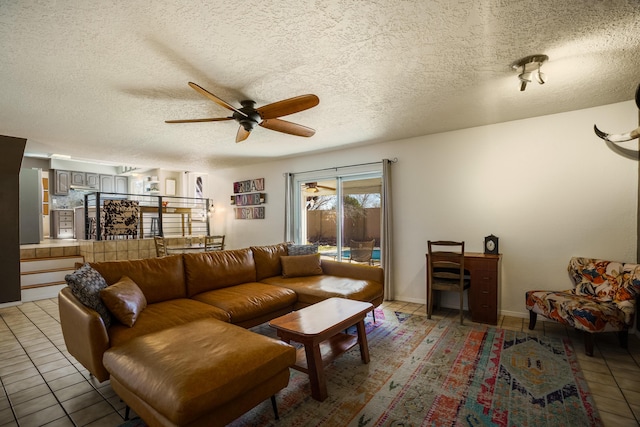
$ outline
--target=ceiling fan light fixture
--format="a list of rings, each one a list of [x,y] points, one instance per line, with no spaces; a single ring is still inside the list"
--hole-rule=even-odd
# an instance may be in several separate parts
[[[511,68],[519,73],[518,77],[520,82],[520,91],[525,91],[527,84],[531,82],[533,76],[539,84],[544,84],[546,81],[546,75],[541,70],[541,65],[549,59],[547,55],[539,54],[525,57],[512,63]]]
[[[319,191],[319,189],[317,187],[317,182],[311,182],[310,183],[306,183],[304,184],[305,188],[304,191],[307,193],[318,193]]]

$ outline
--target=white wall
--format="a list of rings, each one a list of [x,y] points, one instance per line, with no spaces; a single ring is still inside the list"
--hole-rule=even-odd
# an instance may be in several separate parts
[[[392,168],[393,210],[394,214],[393,271],[396,299],[422,303],[426,300],[424,255],[428,239],[465,240],[468,251],[482,251],[483,237],[493,233],[500,238],[501,266],[501,314],[525,316],[524,293],[530,289],[565,289],[570,286],[566,269],[570,256],[596,257],[626,261],[636,261],[636,222],[638,163],[615,152],[593,134],[593,123],[612,133],[626,132],[637,126],[637,109],[632,101],[612,105],[392,142],[322,154],[210,172],[210,195],[216,207],[212,223],[213,233],[227,234],[227,248],[245,247],[254,244],[271,244],[283,241],[284,219],[284,172],[296,172],[375,161],[397,157],[398,161]],[[264,177],[267,196],[266,220],[235,220],[229,201],[234,181]]]

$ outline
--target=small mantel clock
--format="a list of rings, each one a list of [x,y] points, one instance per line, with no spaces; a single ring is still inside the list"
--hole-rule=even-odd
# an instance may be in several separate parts
[[[498,244],[498,239],[499,238],[492,234],[484,238],[484,253],[487,254],[497,254],[499,253]]]

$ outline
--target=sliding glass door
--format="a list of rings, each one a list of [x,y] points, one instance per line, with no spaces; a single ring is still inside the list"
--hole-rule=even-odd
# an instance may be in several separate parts
[[[380,263],[381,211],[381,196],[382,180],[380,171],[328,175],[324,174],[306,174],[294,178],[294,201],[296,207],[293,220],[295,221],[294,233],[296,242],[317,244],[323,257],[340,261],[364,263],[374,265]]]
[[[344,178],[340,180],[341,198],[340,211],[341,225],[340,230],[341,240],[340,259],[352,262],[366,263],[371,265],[380,263],[381,213],[381,192],[382,180],[379,176],[361,176]]]

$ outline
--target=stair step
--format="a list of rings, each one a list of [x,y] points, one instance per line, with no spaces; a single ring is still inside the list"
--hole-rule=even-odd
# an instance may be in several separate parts
[[[40,270],[21,272],[21,275],[29,275],[47,273],[58,272],[62,271],[67,272],[72,272],[76,270],[76,268],[74,267],[62,267],[58,268],[53,268]]]
[[[62,288],[66,287],[66,284],[59,284],[57,285],[51,285],[43,287],[23,289],[21,291],[21,302],[33,301],[52,298],[56,298]]]
[[[31,289],[44,287],[51,286],[66,285],[66,281],[56,281],[54,282],[44,283],[40,283],[31,285],[21,286],[21,289]]]
[[[75,269],[59,269],[61,270],[38,272],[31,272],[28,274],[21,275],[20,280],[22,288],[29,287],[36,285],[46,284],[53,283],[66,283],[65,278],[66,275],[72,273]]]
[[[37,271],[46,271],[63,267],[75,269],[75,263],[77,262],[84,263],[84,256],[64,256],[62,257],[32,258],[20,260],[21,272],[25,273]]]
[[[29,289],[45,287],[66,285],[65,276],[77,270],[76,265],[84,262],[84,256],[63,256],[58,257],[37,258],[23,259],[20,261],[21,275],[20,280],[22,289]]]

